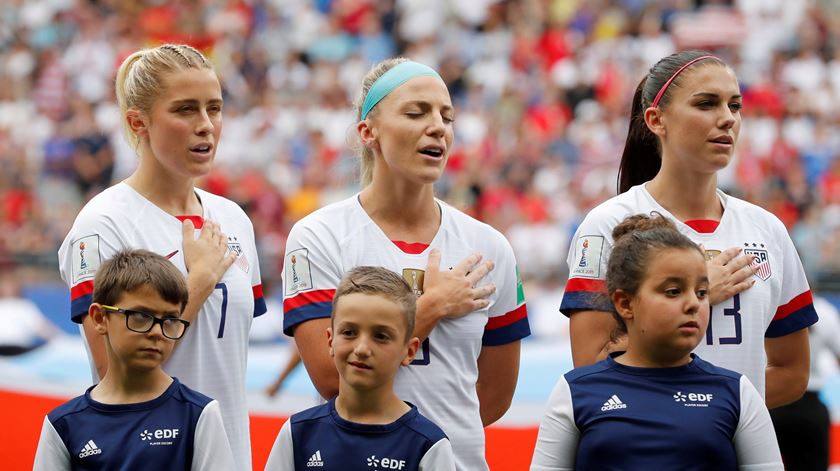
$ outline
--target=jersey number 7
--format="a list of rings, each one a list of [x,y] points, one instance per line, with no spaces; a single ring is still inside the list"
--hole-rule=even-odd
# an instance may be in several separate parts
[[[219,329],[218,333],[217,338],[223,338],[226,318],[226,314],[228,299],[228,291],[227,286],[223,283],[219,283],[215,285],[215,289],[221,290],[222,296],[221,312]]]

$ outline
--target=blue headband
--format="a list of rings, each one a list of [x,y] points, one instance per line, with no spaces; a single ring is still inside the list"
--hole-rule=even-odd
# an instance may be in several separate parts
[[[407,61],[399,64],[388,70],[373,83],[364,100],[362,108],[361,119],[364,120],[375,105],[398,87],[413,78],[423,76],[431,76],[440,78],[440,75],[433,69],[425,65],[411,61]]]

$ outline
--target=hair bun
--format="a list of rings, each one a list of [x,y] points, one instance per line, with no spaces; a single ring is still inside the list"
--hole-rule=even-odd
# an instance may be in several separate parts
[[[616,243],[621,239],[629,234],[636,232],[648,231],[655,229],[668,229],[678,231],[674,223],[659,213],[654,211],[650,215],[640,214],[633,215],[626,218],[613,229],[612,234],[613,239]]]

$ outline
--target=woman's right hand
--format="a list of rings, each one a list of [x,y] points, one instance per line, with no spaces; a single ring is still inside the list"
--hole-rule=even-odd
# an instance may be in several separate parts
[[[741,247],[733,247],[723,251],[707,261],[707,266],[709,278],[709,286],[710,305],[715,305],[753,286],[755,282],[753,275],[757,272],[757,267],[751,265],[756,257],[752,255],[743,255]]]
[[[227,236],[221,232],[219,224],[211,221],[205,221],[198,238],[195,237],[193,223],[188,219],[183,222],[182,228],[183,232],[183,241],[184,259],[188,274],[188,278],[192,279],[200,285],[207,287],[211,291],[238,256],[234,251],[228,253]]]
[[[431,249],[424,277],[422,299],[437,307],[440,317],[456,318],[489,306],[489,298],[496,290],[495,284],[490,283],[480,286],[476,286],[495,267],[492,260],[482,260],[482,255],[475,253],[467,257],[448,270],[440,271],[440,263],[441,255],[439,249]]]

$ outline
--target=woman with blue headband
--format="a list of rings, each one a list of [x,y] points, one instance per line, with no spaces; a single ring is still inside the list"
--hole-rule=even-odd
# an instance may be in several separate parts
[[[421,413],[438,424],[450,438],[459,470],[486,470],[483,427],[493,423],[507,411],[515,389],[519,365],[520,340],[530,334],[524,298],[513,251],[502,234],[435,198],[433,185],[443,173],[452,148],[454,111],[446,85],[434,69],[402,58],[385,60],[368,71],[356,104],[358,111],[356,129],[361,146],[362,191],[353,197],[325,207],[300,220],[292,229],[287,242],[284,269],[284,331],[295,339],[308,374],[325,400],[337,395],[338,375],[326,344],[334,291],[344,273],[359,265],[382,266],[402,275],[418,296],[415,333],[422,343],[416,359],[397,374],[395,388],[399,397],[416,405]]]

